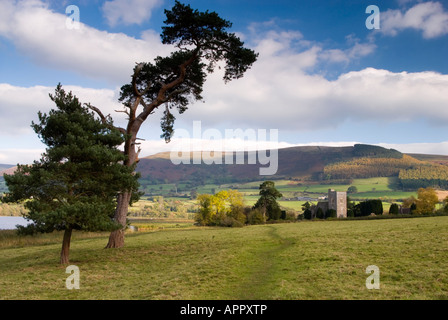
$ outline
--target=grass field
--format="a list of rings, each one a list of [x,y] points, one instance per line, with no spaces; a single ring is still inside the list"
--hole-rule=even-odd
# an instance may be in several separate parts
[[[153,232],[127,233],[125,247],[118,249],[103,249],[107,241],[107,234],[74,233],[71,249],[71,264],[78,266],[80,271],[80,290],[67,290],[64,284],[68,276],[58,262],[62,234],[57,233],[35,237],[19,238],[10,231],[1,231],[0,236],[0,299],[237,299],[320,299],[448,299],[448,217],[440,217],[382,220],[342,221],[308,221],[285,224],[260,225],[241,228],[218,228],[196,227],[178,222],[168,228]],[[366,267],[376,265],[380,271],[380,289],[367,290],[366,285]]]
[[[417,197],[417,191],[398,191],[393,189],[397,183],[397,178],[377,177],[376,178],[360,179],[354,179],[352,184],[348,185],[331,185],[312,183],[305,184],[290,180],[279,180],[275,181],[276,188],[282,193],[285,198],[294,198],[300,196],[308,196],[316,198],[320,196],[326,196],[328,193],[328,189],[334,189],[338,191],[346,191],[351,186],[357,186],[358,192],[353,194],[349,194],[351,200],[357,202],[363,201],[369,199],[381,199],[383,202],[384,212],[387,213],[391,203],[400,203],[402,199],[405,199],[411,196]],[[246,205],[252,206],[259,199],[258,188],[261,182],[251,182],[237,185],[224,185],[220,186],[214,185],[209,185],[198,191],[207,193],[213,188],[218,191],[228,188],[232,186],[237,188],[239,192],[243,193]],[[307,201],[293,201],[279,200],[278,202],[282,207],[300,212],[302,211],[302,205]]]
[[[411,196],[417,196],[417,192],[402,191],[396,190],[398,178],[376,177],[378,178],[358,179],[354,179],[352,184],[348,185],[333,185],[319,184],[315,182],[301,182],[290,180],[275,180],[275,187],[281,192],[286,199],[293,199],[302,196],[306,196],[314,198],[327,195],[328,189],[332,188],[338,191],[346,191],[351,186],[357,186],[358,192],[353,194],[349,194],[351,200],[356,202],[363,201],[367,199],[381,199],[386,213],[391,203],[400,203],[402,199],[405,199]],[[145,206],[153,206],[153,197],[163,196],[166,202],[177,201],[181,202],[184,207],[185,211],[189,208],[196,208],[197,202],[188,198],[191,190],[187,190],[180,191],[177,195],[172,191],[176,190],[176,185],[172,184],[159,185],[149,186],[153,191],[152,195],[143,196],[140,201],[136,203],[129,209],[132,214],[138,214],[144,212]],[[246,205],[251,206],[255,204],[259,197],[259,187],[262,181],[245,183],[216,185],[218,184],[210,184],[198,187],[196,191],[200,194],[206,193],[211,194],[216,193],[222,190],[227,190],[231,188],[236,189],[244,195]],[[300,201],[280,200],[279,202],[282,207],[288,210],[293,210],[298,213],[302,212],[302,205],[307,201]],[[10,205],[0,204],[0,215],[21,215],[20,210]],[[177,188],[180,190],[186,186],[178,183]],[[177,213],[174,211],[167,216],[171,217]],[[187,216],[184,211],[183,216]]]

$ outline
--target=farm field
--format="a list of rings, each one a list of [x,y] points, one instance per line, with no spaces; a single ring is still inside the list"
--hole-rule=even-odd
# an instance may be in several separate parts
[[[357,187],[357,192],[349,195],[351,200],[356,202],[363,201],[367,199],[381,199],[386,213],[391,203],[399,203],[404,199],[412,196],[417,197],[417,191],[404,191],[396,190],[397,178],[377,177],[378,178],[358,179],[354,179],[352,184],[343,185],[339,184],[321,184],[314,182],[304,182],[289,180],[274,180],[276,188],[283,194],[284,199],[278,201],[283,208],[300,212],[302,211],[302,205],[307,201],[298,200],[298,197],[310,197],[316,199],[321,196],[326,196],[330,188],[339,191],[346,191],[351,186]],[[209,184],[195,188],[198,194],[206,193],[211,194],[228,189],[235,189],[242,193],[244,197],[246,205],[252,206],[259,199],[258,189],[262,181],[254,181],[256,182],[225,184]],[[184,197],[176,197],[168,191],[177,189],[174,184],[167,184],[152,188],[159,191],[155,195],[161,195],[168,199],[177,200],[188,205],[194,205],[194,201],[189,200]],[[189,194],[190,190],[183,190],[181,184],[177,186],[179,193]],[[144,199],[137,205],[144,206]]]
[[[448,299],[448,217],[411,218],[379,220],[312,221],[233,228],[195,227],[182,222],[170,222],[171,227],[151,232],[127,233],[125,248],[104,250],[108,235],[99,233],[74,233],[71,249],[71,264],[78,266],[80,271],[80,290],[68,290],[65,286],[67,275],[58,260],[62,233],[56,233],[31,237],[17,237],[12,231],[1,231],[0,236],[0,299],[81,299],[168,300],[199,299],[214,300],[229,299],[334,300],[389,299],[396,300],[419,299]],[[380,289],[366,289],[366,267],[376,265],[380,272]]]

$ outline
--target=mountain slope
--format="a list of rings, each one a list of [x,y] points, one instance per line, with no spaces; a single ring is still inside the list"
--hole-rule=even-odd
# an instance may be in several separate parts
[[[14,167],[14,165],[4,164],[0,164],[0,172],[1,172],[7,169]]]
[[[392,149],[387,149],[380,147],[360,144],[355,146],[341,147],[328,147],[312,146],[287,148],[278,150],[278,170],[274,176],[260,176],[259,168],[270,166],[258,164],[248,164],[248,153],[245,153],[244,164],[231,164],[227,164],[223,155],[223,164],[183,164],[175,165],[170,160],[170,153],[160,153],[140,160],[137,169],[141,174],[143,179],[168,183],[186,181],[201,184],[208,182],[222,183],[240,181],[255,181],[266,178],[270,179],[285,178],[307,178],[322,179],[326,168],[330,165],[345,163],[359,159],[375,159],[370,163],[387,162],[392,166],[393,175],[398,175],[399,170],[410,166],[421,161]],[[437,156],[438,162],[444,159],[448,161],[448,157]],[[402,163],[411,163],[406,166]]]

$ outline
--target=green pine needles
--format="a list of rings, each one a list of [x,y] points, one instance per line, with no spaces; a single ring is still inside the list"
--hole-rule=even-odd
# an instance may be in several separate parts
[[[95,118],[93,113],[83,106],[71,92],[65,93],[60,83],[55,90],[55,95],[50,95],[51,99],[57,106],[47,114],[38,113],[40,123],[32,123],[32,127],[47,148],[39,161],[35,161],[32,165],[19,165],[17,171],[12,175],[4,175],[10,192],[4,197],[7,202],[23,202],[28,211],[26,218],[33,222],[26,227],[19,227],[18,231],[23,234],[30,234],[38,232],[47,233],[56,230],[65,230],[60,263],[65,264],[69,263],[69,249],[72,230],[99,231],[112,231],[123,227],[113,220],[118,192],[125,190],[131,191],[137,194],[138,184],[138,175],[133,174],[133,168],[122,165],[125,155],[117,148],[125,142],[125,137],[118,131],[113,129],[111,118],[107,123]]]

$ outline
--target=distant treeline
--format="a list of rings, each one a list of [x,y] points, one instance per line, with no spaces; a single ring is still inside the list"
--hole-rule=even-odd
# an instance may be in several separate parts
[[[325,166],[323,172],[313,175],[314,180],[318,180],[322,181],[329,180],[336,180],[343,181],[345,180],[378,177],[398,177],[402,189],[413,190],[420,188],[434,187],[437,188],[448,189],[448,166],[421,161],[407,155],[402,154],[401,158],[388,157],[390,158],[363,157],[343,162],[338,162]],[[358,150],[358,154],[367,154],[370,146]]]
[[[400,170],[399,176],[398,176],[403,189],[413,189],[431,187],[441,188],[444,189],[448,189],[448,166],[433,164],[435,165],[423,165],[409,169]]]
[[[411,168],[422,163],[422,162],[406,155],[402,155],[402,158],[378,158],[364,157],[355,159],[348,161],[335,163],[325,166],[323,174],[323,180],[336,179],[348,179],[361,178],[384,177],[398,176],[401,170]]]

